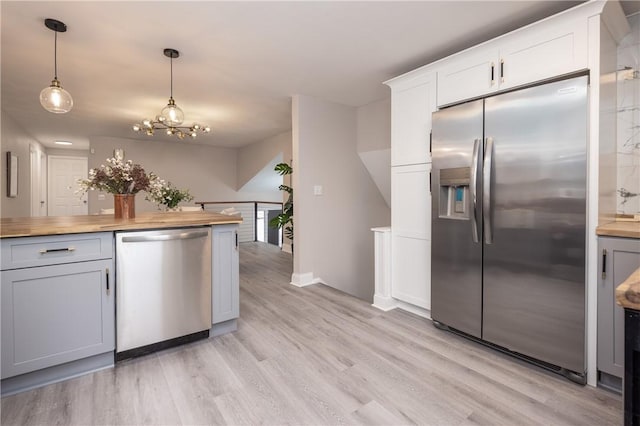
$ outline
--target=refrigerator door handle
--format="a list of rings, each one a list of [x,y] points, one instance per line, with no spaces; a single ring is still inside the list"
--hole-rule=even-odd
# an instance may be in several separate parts
[[[477,218],[478,214],[477,209],[477,190],[478,168],[479,152],[481,140],[475,138],[474,142],[470,178],[470,186],[472,205],[471,219],[472,235],[472,239],[474,243],[479,243],[479,238],[478,223]]]
[[[493,244],[492,216],[491,205],[491,181],[493,157],[493,138],[490,137],[486,138],[486,143],[484,159],[483,178],[483,219],[485,242],[487,244]]]

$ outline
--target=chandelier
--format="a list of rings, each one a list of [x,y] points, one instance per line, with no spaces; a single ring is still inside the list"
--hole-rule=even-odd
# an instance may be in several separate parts
[[[143,119],[141,123],[137,123],[133,125],[133,130],[150,136],[154,135],[156,129],[164,130],[167,135],[175,135],[181,140],[188,136],[192,138],[196,138],[198,133],[209,133],[211,127],[194,123],[190,126],[182,126],[184,119],[184,113],[176,104],[173,98],[173,66],[172,68],[173,59],[179,57],[179,51],[167,47],[164,51],[164,55],[170,58],[171,75],[170,86],[170,97],[167,105],[162,110],[160,114],[153,119]]]
[[[67,26],[62,22],[48,17],[44,22],[46,27],[53,31],[54,31],[54,78],[51,83],[51,85],[43,89],[40,94],[40,104],[48,111],[54,113],[67,113],[73,108],[73,100],[69,92],[63,89],[57,77],[57,32],[67,32]]]

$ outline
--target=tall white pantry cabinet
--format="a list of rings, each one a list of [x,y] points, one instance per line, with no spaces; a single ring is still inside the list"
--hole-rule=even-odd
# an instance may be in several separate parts
[[[597,243],[595,229],[599,222],[610,220],[615,213],[615,161],[611,162],[611,156],[615,156],[615,117],[616,45],[630,29],[617,0],[604,1],[593,0],[417,69],[385,82],[391,89],[392,120],[391,163],[392,198],[391,255],[391,294],[395,306],[429,317],[431,305],[431,251],[438,248],[431,246],[431,194],[430,181],[431,159],[430,154],[431,114],[439,108],[561,78],[583,74],[589,75],[590,84],[587,216],[587,274],[585,278],[587,289],[587,345],[588,383],[595,384],[597,281]]]
[[[431,205],[430,182],[431,159],[430,152],[431,114],[436,108],[436,76],[434,72],[420,73],[411,73],[388,83],[392,89],[392,112],[391,127],[392,131],[391,170],[392,199],[391,254],[392,261],[391,272],[391,296],[395,299],[428,310],[430,309],[430,259],[431,255],[430,228],[430,213]]]

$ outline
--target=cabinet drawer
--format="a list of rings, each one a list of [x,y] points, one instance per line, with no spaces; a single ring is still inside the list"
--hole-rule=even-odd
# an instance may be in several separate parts
[[[92,233],[57,236],[28,237],[1,239],[1,269],[6,270],[92,260],[112,258],[113,233],[109,232],[102,233]]]

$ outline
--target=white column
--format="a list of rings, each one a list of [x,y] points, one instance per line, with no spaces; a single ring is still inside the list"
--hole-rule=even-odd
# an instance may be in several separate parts
[[[375,284],[374,301],[373,306],[384,311],[387,311],[396,308],[396,304],[391,295],[391,227],[378,227],[371,230],[375,233]]]

